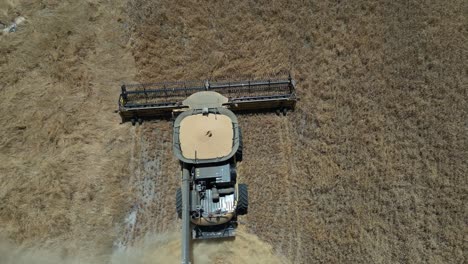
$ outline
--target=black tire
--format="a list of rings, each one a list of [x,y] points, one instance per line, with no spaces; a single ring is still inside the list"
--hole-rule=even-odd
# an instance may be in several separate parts
[[[243,142],[242,133],[240,127],[239,128],[239,146],[237,150],[235,155],[236,159],[237,162],[241,162],[243,158]]]
[[[181,188],[178,188],[176,194],[176,209],[179,220],[180,219],[182,218],[182,197]]]
[[[132,118],[131,121],[132,126],[135,126],[136,123],[136,119],[134,118]]]
[[[237,215],[244,215],[248,213],[248,186],[245,184],[238,184],[238,190],[237,205],[236,212],[237,210]]]

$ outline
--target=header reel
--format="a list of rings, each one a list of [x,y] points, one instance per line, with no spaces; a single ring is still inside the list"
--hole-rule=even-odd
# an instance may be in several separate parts
[[[295,90],[295,81],[290,77],[283,79],[256,80],[242,81],[221,82],[201,81],[156,83],[140,84],[125,84],[121,86],[121,93],[119,99],[119,107],[118,111],[122,119],[122,123],[131,121],[133,125],[137,122],[141,123],[145,120],[169,118],[181,111],[188,109],[188,106],[183,104],[183,100],[196,92],[205,91],[214,91],[228,98],[228,102],[223,104],[227,108],[236,113],[243,112],[259,112],[270,111],[285,112],[294,109],[297,100]]]

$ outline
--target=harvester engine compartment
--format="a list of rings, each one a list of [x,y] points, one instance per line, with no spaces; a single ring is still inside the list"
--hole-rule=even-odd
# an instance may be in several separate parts
[[[199,227],[194,230],[201,232],[194,232],[193,238],[201,238],[202,233],[209,234],[208,238],[211,238],[230,235],[234,235],[233,229],[227,233],[219,234],[213,233],[213,226],[217,225],[221,225],[225,228],[233,227],[235,223],[236,207],[236,195],[235,191],[236,181],[235,164],[230,162],[226,162],[221,164],[194,166],[191,171],[193,182],[191,189],[191,206],[190,210],[191,222]],[[219,227],[214,228],[219,230]]]
[[[228,220],[227,213],[233,213],[235,210],[235,176],[232,177],[230,168],[232,164],[227,163],[219,166],[198,167],[193,169],[195,180],[191,191],[192,197],[192,221],[208,225],[223,222],[220,218]],[[200,217],[206,221],[200,221]],[[212,219],[217,217],[219,219]]]

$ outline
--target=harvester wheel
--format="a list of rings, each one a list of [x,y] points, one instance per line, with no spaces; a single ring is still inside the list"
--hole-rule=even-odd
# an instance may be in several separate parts
[[[132,118],[131,121],[132,126],[135,126],[136,123],[136,119],[134,118]]]
[[[181,188],[178,188],[176,194],[176,209],[179,220],[180,219],[182,218],[182,195]]]
[[[247,214],[248,210],[248,186],[245,184],[238,184],[238,192],[237,203],[237,207],[236,212],[237,210],[237,215],[243,215]]]

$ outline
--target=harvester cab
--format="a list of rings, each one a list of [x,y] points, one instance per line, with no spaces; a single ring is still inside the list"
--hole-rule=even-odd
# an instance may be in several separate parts
[[[173,135],[173,152],[180,161],[181,167],[182,183],[176,194],[176,210],[178,217],[182,219],[182,263],[190,263],[190,240],[195,239],[204,239],[234,237],[239,215],[248,214],[248,186],[237,182],[237,163],[242,161],[243,147],[241,130],[235,113],[244,113],[266,111],[274,111],[285,114],[289,110],[293,110],[297,101],[294,80],[290,77],[282,80],[265,80],[234,82],[184,82],[149,84],[123,85],[119,100],[119,113],[123,122],[130,121],[133,125],[148,120],[169,117],[174,118]]]

